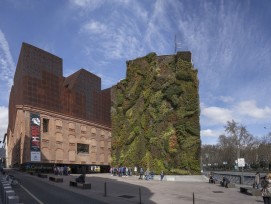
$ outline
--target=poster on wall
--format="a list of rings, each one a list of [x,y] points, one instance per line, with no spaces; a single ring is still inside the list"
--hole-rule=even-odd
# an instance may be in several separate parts
[[[41,159],[40,152],[37,152],[31,151],[31,161],[39,162]]]
[[[31,161],[39,161],[41,160],[40,151],[40,115],[36,113],[30,113],[30,132],[31,138],[30,143]]]

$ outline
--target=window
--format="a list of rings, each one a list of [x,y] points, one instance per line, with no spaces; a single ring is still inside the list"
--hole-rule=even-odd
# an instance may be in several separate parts
[[[89,154],[89,145],[87,144],[82,144],[78,143],[77,146],[77,154],[80,153]]]
[[[43,132],[48,132],[49,128],[49,119],[47,119],[43,118]]]

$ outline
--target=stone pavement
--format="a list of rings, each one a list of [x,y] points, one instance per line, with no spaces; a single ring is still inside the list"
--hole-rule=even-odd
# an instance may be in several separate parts
[[[86,178],[86,182],[90,182],[92,185],[92,190],[85,190],[78,188],[69,186],[69,181],[75,179],[79,175],[59,176],[64,178],[64,183],[56,183],[48,180],[48,178],[41,178],[24,173],[23,174],[27,177],[31,177],[40,181],[41,182],[46,182],[77,193],[97,199],[110,204],[119,204],[140,203],[140,198],[139,193],[141,190],[141,204],[193,204],[193,192],[195,204],[240,204],[244,203],[249,204],[263,203],[262,197],[252,196],[240,193],[239,187],[233,188],[227,188],[221,187],[217,184],[209,184],[208,179],[204,176],[179,176],[175,177],[169,176],[165,176],[165,181],[159,181],[159,176],[155,176],[155,180],[139,180],[137,176],[123,177],[112,176],[109,174],[89,174]],[[105,195],[105,182],[106,184],[106,198]]]

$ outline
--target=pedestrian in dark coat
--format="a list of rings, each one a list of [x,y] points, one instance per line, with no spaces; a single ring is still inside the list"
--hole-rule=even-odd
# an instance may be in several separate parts
[[[163,180],[164,176],[164,172],[162,170],[160,175],[161,179],[161,182]]]
[[[265,178],[262,182],[261,184],[262,188],[262,193],[264,204],[271,204],[271,173],[268,173]]]

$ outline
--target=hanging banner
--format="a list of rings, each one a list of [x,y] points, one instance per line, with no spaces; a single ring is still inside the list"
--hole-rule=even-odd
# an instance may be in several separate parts
[[[30,147],[31,157],[31,161],[37,161],[37,162],[41,161],[40,144],[40,115],[36,113],[30,113],[30,134],[31,138],[30,143],[31,141]]]

